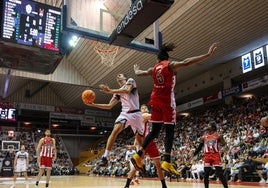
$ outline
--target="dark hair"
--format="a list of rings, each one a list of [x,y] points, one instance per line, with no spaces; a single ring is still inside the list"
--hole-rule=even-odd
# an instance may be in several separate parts
[[[209,123],[213,131],[217,131],[217,126],[215,122],[211,122]]]
[[[160,61],[164,60],[168,60],[169,59],[169,55],[168,52],[173,50],[175,48],[175,44],[174,43],[170,43],[168,44],[163,44],[161,47],[159,52],[157,56]]]

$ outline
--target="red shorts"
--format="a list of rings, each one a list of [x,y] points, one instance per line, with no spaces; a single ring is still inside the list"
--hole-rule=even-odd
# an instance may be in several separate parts
[[[149,156],[151,159],[160,157],[160,154],[157,146],[155,141],[151,141],[147,147],[146,147],[145,151]]]
[[[153,105],[152,108],[151,114],[152,114],[150,122],[156,122],[171,123],[171,124],[176,123],[176,107],[171,107],[170,105],[166,105],[167,104],[163,105],[156,105],[158,106]]]
[[[47,157],[41,156],[40,159],[40,168],[52,168],[52,163],[53,161],[51,157]]]
[[[209,154],[204,154],[204,164],[205,168],[207,166],[222,166],[220,154],[218,153],[213,153]]]

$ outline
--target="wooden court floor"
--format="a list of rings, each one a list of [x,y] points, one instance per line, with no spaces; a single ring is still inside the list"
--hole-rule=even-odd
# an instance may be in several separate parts
[[[50,188],[86,188],[90,187],[92,188],[96,187],[101,188],[123,188],[125,184],[125,178],[106,177],[98,176],[93,176],[79,175],[77,176],[55,176],[51,177]],[[167,180],[167,186],[170,188],[204,188],[203,181],[180,181],[178,182],[174,180],[172,181]],[[140,184],[135,184],[130,187],[137,188],[161,188],[161,182],[156,179],[140,179]],[[268,184],[250,183],[230,183],[228,188],[238,188],[261,187],[268,187]],[[0,178],[0,188],[9,188],[12,183],[12,178]],[[18,178],[17,185],[16,183],[16,188],[26,188],[25,182],[23,178]],[[221,183],[214,181],[210,181],[210,187],[217,188],[221,188],[223,187]],[[29,188],[35,188],[35,177],[29,177]],[[41,188],[45,188],[45,177],[42,177],[39,186]]]

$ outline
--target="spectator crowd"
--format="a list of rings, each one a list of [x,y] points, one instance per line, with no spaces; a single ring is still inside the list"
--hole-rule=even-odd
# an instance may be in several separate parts
[[[180,178],[189,181],[199,180],[203,178],[203,170],[202,151],[196,159],[191,157],[197,146],[200,138],[204,133],[207,123],[212,121],[216,123],[218,131],[224,138],[227,144],[228,149],[222,151],[222,155],[224,174],[225,178],[229,181],[237,182],[246,181],[258,181],[261,183],[267,183],[268,162],[268,130],[260,125],[260,118],[268,115],[268,97],[255,97],[244,99],[234,98],[232,105],[218,104],[192,113],[188,116],[178,116],[174,140],[172,155],[176,168],[180,174]],[[131,130],[127,129],[117,138],[113,152],[109,158],[108,166],[103,167],[98,165],[97,160],[88,162],[92,167],[88,174],[100,176],[112,176],[125,177],[130,170],[130,163],[126,156],[127,149],[126,145],[131,145],[135,141]],[[15,132],[15,137],[9,138],[2,132],[0,132],[2,140],[16,140],[25,145],[30,156],[29,161],[30,166],[28,170],[29,175],[35,175],[38,173],[37,158],[35,154],[36,145],[42,135],[40,132]],[[79,173],[74,167],[62,140],[60,136],[54,135],[57,146],[57,159],[54,163],[52,173],[54,175],[66,175]],[[146,174],[140,174],[140,176],[153,177],[157,177],[156,169],[151,159],[146,156],[144,160]],[[159,147],[160,153],[164,153],[164,131],[162,130],[157,142]],[[105,146],[106,139],[97,144],[95,149],[100,150]],[[213,172],[209,178],[217,180],[216,176]],[[5,156],[5,152],[0,150],[0,158]]]
[[[224,174],[227,180],[239,182],[244,181],[254,181],[267,182],[267,170],[265,164],[265,158],[268,157],[268,130],[260,125],[260,118],[268,115],[268,97],[254,97],[245,99],[234,98],[233,105],[218,104],[210,107],[205,110],[195,112],[188,116],[178,116],[175,134],[172,156],[178,171],[180,172],[180,178],[186,180],[199,180],[203,178],[203,169],[202,152],[195,160],[191,158],[193,151],[197,148],[199,138],[204,134],[207,123],[212,121],[216,122],[219,133],[223,135],[227,143],[228,150],[222,151]],[[132,139],[129,139],[129,133],[124,133],[118,140],[117,145],[114,149],[114,154],[110,157],[110,161],[108,167],[102,167],[93,161],[95,165],[89,173],[91,174],[107,176],[125,176],[130,169],[127,161],[125,161],[125,154],[127,150],[126,143],[133,143]],[[146,156],[144,161],[146,172],[143,176],[152,177],[157,177],[155,168],[151,160]],[[162,131],[158,141],[158,146],[161,153],[164,153],[164,148],[163,137],[165,136]],[[216,174],[211,174],[211,178],[217,180]],[[103,143],[99,143],[99,148],[103,147]]]

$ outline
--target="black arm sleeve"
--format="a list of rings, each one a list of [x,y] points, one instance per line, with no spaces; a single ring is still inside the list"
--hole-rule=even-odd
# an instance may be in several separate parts
[[[204,145],[204,143],[202,142],[200,143],[199,144],[199,145],[196,149],[194,153],[194,156],[196,156],[201,150]]]

